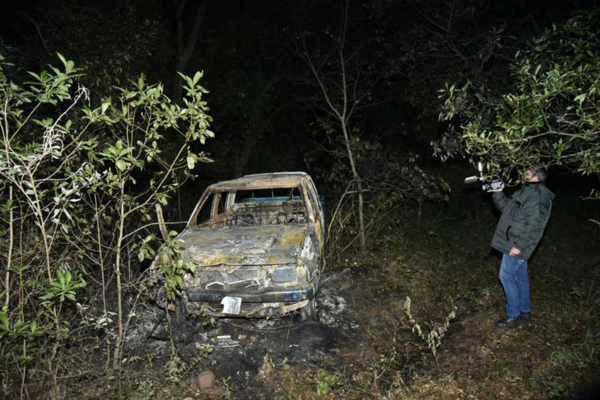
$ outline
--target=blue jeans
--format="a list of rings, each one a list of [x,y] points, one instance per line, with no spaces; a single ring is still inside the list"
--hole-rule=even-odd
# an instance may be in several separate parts
[[[527,270],[528,264],[527,260],[517,258],[504,254],[502,260],[499,276],[499,278],[503,285],[507,302],[506,313],[508,317],[514,317],[519,316],[521,312],[530,312],[530,285]]]

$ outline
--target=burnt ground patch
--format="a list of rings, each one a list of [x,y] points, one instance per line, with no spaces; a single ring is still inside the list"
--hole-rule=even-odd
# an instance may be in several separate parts
[[[318,321],[300,321],[299,315],[278,319],[247,319],[235,318],[217,319],[215,326],[205,326],[204,321],[190,318],[177,326],[173,321],[170,329],[163,310],[149,309],[139,314],[138,325],[132,328],[129,339],[145,341],[143,352],[153,354],[158,357],[168,357],[175,351],[187,364],[194,365],[193,370],[197,372],[210,369],[218,376],[240,386],[255,382],[260,369],[268,362],[275,368],[321,366],[343,353],[350,354],[365,346],[366,340],[363,336],[363,318],[359,317],[360,311],[367,308],[369,303],[378,303],[371,293],[361,295],[355,286],[356,275],[350,268],[339,272],[331,271],[324,276],[321,288],[317,297]]]

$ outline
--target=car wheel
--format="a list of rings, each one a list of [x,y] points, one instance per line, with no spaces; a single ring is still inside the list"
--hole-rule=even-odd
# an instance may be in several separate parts
[[[313,296],[313,298],[309,300],[309,304],[305,307],[301,309],[300,310],[300,315],[301,321],[316,321],[317,319],[317,309],[316,300]]]

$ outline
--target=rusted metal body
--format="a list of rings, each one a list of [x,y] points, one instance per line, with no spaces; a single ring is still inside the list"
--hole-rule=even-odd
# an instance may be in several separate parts
[[[184,277],[185,287],[183,296],[188,312],[195,313],[204,308],[212,316],[269,317],[283,316],[299,309],[306,318],[311,318],[314,313],[315,299],[323,264],[323,237],[324,221],[323,212],[315,186],[309,175],[301,172],[287,172],[243,176],[238,179],[218,183],[208,187],[200,199],[185,229],[178,237],[183,240],[182,257],[193,262],[197,266],[195,274],[188,274]]]

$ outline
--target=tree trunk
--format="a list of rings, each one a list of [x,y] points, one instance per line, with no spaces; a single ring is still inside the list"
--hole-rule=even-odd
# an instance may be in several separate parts
[[[9,212],[9,236],[8,251],[6,263],[5,282],[5,291],[6,295],[4,308],[9,309],[10,301],[10,273],[12,265],[12,257],[14,242],[14,217],[12,204],[13,200],[13,189],[12,185],[9,185],[9,199],[11,206]]]
[[[347,124],[343,121],[342,126],[342,130],[350,164],[353,177],[357,189],[358,205],[359,229],[359,233],[361,245],[361,250],[364,252],[366,248],[366,239],[364,219],[364,199],[361,179],[356,167],[354,156],[350,145],[350,141]]]
[[[355,186],[357,190],[359,235],[362,253],[366,251],[366,235],[364,219],[364,200],[362,182],[356,165],[356,161],[351,147],[350,132],[348,124],[358,102],[356,95],[356,83],[349,83],[349,73],[346,66],[353,55],[347,56],[344,50],[346,39],[349,1],[346,1],[340,31],[339,47],[334,51],[339,63],[339,70],[332,76],[326,77],[316,65],[303,43],[304,50],[301,56],[306,62],[315,79],[329,110],[330,115],[336,119],[340,124]],[[333,100],[339,95],[338,101]],[[361,74],[355,72],[358,76]]]
[[[193,25],[188,36],[185,38],[184,13],[187,0],[174,0],[175,5],[176,21],[177,49],[177,58],[173,83],[172,97],[173,103],[180,104],[182,97],[182,80],[178,73],[186,73],[187,65],[193,53],[206,12],[208,6],[209,0],[203,0],[197,10]]]
[[[117,308],[118,330],[115,346],[113,360],[113,370],[119,370],[121,366],[121,361],[122,345],[124,340],[123,319],[123,298],[121,272],[122,274],[121,263],[122,247],[124,235],[124,226],[126,217],[125,212],[125,180],[121,179],[120,195],[119,226],[117,241],[115,267],[115,271],[117,287]]]

